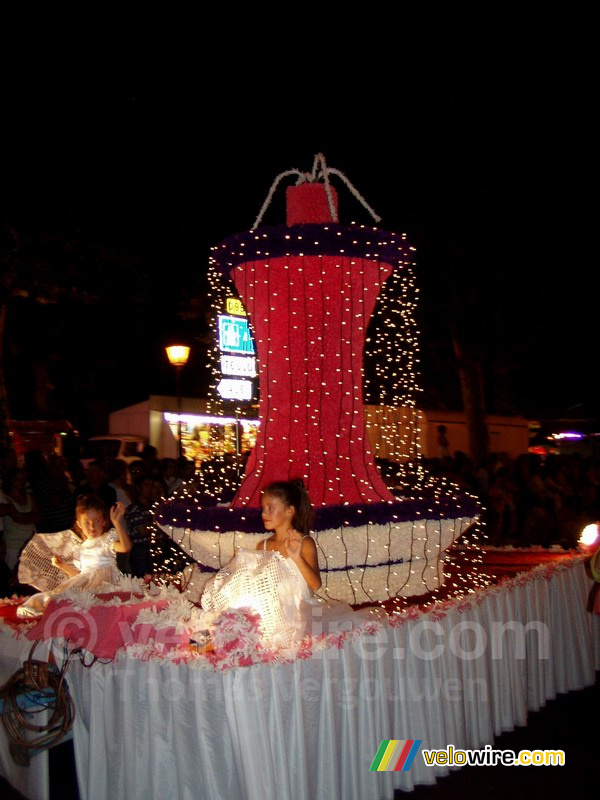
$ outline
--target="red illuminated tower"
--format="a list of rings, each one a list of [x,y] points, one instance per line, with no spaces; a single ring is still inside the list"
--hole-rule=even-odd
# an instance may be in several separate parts
[[[393,271],[408,262],[407,245],[403,237],[370,226],[342,226],[334,221],[336,196],[332,187],[314,181],[287,189],[287,226],[258,228],[231,238],[214,249],[216,263],[233,279],[253,327],[259,365],[260,404],[259,409],[260,431],[233,506],[259,506],[261,489],[272,481],[303,477],[314,506],[375,503],[395,500],[379,475],[367,438],[363,408],[363,355],[367,327],[383,284]]]

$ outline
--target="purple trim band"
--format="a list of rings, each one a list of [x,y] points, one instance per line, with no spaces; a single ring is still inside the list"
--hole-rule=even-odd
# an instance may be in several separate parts
[[[275,258],[287,255],[341,255],[353,258],[370,258],[387,263],[394,267],[401,261],[413,261],[407,241],[399,234],[372,227],[331,223],[322,224],[308,223],[288,226],[261,227],[254,231],[242,232],[229,237],[211,249],[211,254],[217,269],[227,276],[239,264],[265,258]]]
[[[367,565],[363,563],[359,563],[354,565],[349,564],[341,567],[321,567],[319,572],[324,573],[346,572],[353,569],[364,568],[368,569],[372,568],[389,567],[408,563],[408,564],[412,563],[412,558],[406,559],[401,558],[393,561],[387,561],[380,563],[370,563]],[[215,573],[219,572],[221,568],[217,568],[206,565],[199,562],[195,562],[201,572],[207,573],[205,572]]]
[[[356,527],[368,524],[384,524],[425,519],[436,520],[462,517],[475,518],[481,513],[475,500],[465,496],[449,499],[399,500],[395,503],[380,503],[340,506],[329,506],[316,510],[314,530],[319,531],[344,527]],[[260,508],[201,507],[193,500],[180,499],[163,501],[155,513],[155,521],[163,526],[220,532],[238,531],[248,533],[264,533]]]

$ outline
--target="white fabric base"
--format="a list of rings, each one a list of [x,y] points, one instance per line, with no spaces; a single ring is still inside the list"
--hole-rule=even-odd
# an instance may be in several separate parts
[[[494,736],[526,723],[528,714],[559,694],[593,685],[600,662],[600,619],[585,610],[591,584],[581,561],[573,567],[486,594],[480,605],[452,606],[444,618],[423,616],[344,645],[344,649],[326,649],[312,658],[291,663],[267,664],[216,672],[158,661],[146,662],[127,658],[87,669],[74,662],[67,679],[75,698],[74,742],[81,800],[112,800],[116,793],[125,800],[143,797],[167,797],[182,800],[262,800],[273,797],[283,800],[393,798],[395,788],[410,792],[417,784],[431,784],[449,771],[447,767],[426,768],[420,752],[408,772],[368,772],[381,739],[423,739],[422,748],[480,748],[492,743]],[[535,628],[524,635],[522,652],[517,637],[508,630],[497,640],[498,624],[523,630],[532,622]]]
[[[382,602],[394,597],[410,597],[428,594],[444,584],[443,562],[446,551],[474,521],[471,517],[439,520],[418,520],[392,524],[337,528],[313,533],[317,549],[323,584],[317,595],[356,605],[368,602]],[[258,542],[271,534],[204,531],[161,526],[165,533],[170,536],[193,558],[201,564],[216,570],[221,569],[232,557],[236,548],[255,549]],[[190,592],[195,599],[200,595],[203,583],[211,576],[195,574]]]

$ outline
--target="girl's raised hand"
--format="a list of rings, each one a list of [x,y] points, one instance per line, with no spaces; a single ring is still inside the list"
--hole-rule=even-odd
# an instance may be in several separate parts
[[[286,549],[289,556],[296,558],[300,556],[302,547],[302,535],[297,531],[291,528],[285,540]]]
[[[110,510],[110,517],[112,524],[116,527],[124,518],[125,511],[125,507],[122,502],[118,501]]]

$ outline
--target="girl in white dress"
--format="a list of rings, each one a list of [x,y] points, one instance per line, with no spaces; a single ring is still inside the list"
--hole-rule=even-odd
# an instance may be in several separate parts
[[[260,541],[255,550],[238,549],[231,560],[206,584],[201,599],[201,607],[211,617],[218,620],[218,614],[229,608],[248,608],[260,615],[263,634],[272,643],[283,646],[292,646],[300,642],[305,636],[350,629],[367,621],[386,618],[385,612],[380,609],[354,609],[345,602],[322,598],[314,594],[322,587],[316,544],[310,533],[313,520],[313,509],[302,479],[272,483],[265,488],[261,500],[263,525],[272,534]]]
[[[292,571],[300,574],[310,591],[309,596],[320,588],[321,580],[316,545],[310,534],[312,519],[312,508],[309,497],[302,480],[298,480],[275,482],[266,487],[261,498],[263,524],[267,531],[275,532],[258,545],[256,549],[278,552],[288,561],[288,565]],[[304,595],[305,590],[301,583],[301,590]]]
[[[322,586],[315,542],[310,535],[312,519],[312,507],[303,480],[274,482],[266,487],[261,500],[263,525],[273,533],[257,545],[256,551],[238,550],[229,563],[207,582],[201,600],[202,609],[216,614],[229,608],[250,608],[260,614],[263,631],[271,642],[287,645],[300,640],[309,631],[313,608],[319,604],[313,593]]]
[[[121,574],[116,562],[116,553],[128,553],[131,549],[132,545],[124,519],[125,508],[123,503],[117,502],[108,512],[105,504],[99,497],[92,495],[83,495],[77,500],[75,530],[84,538],[72,563],[64,560],[56,554],[51,557],[51,564],[70,576],[60,583],[50,592],[42,592],[31,596],[17,611],[18,616],[35,616],[42,613],[50,598],[59,595],[69,588],[88,589],[98,587],[105,583],[115,583]],[[108,530],[109,520],[114,527]]]

